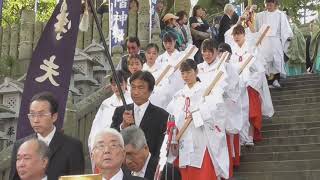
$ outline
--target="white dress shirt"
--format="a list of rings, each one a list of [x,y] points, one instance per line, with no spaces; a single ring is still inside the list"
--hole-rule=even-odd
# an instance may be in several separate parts
[[[143,117],[148,106],[150,102],[148,101],[143,104],[139,106],[138,105],[134,103],[134,114],[135,124],[138,128],[139,127]]]
[[[114,176],[109,179],[111,180],[122,180],[124,175],[122,169],[120,169]],[[103,180],[107,180],[104,176],[102,179]]]
[[[47,176],[46,176],[41,179],[42,180],[47,180]]]
[[[44,142],[49,146],[50,143],[53,138],[54,135],[56,131],[56,127],[54,126],[53,130],[45,137],[41,136],[38,132],[37,134],[38,140],[40,140]]]
[[[133,176],[144,177],[146,172],[147,167],[151,157],[151,153],[149,151],[149,154],[142,169],[138,172],[134,172],[133,170],[132,174]]]

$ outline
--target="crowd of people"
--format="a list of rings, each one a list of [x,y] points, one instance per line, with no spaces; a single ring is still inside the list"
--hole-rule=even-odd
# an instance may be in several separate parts
[[[161,179],[204,180],[227,179],[233,177],[233,168],[240,166],[241,146],[252,146],[263,139],[261,132],[263,116],[272,117],[274,112],[269,87],[280,87],[280,76],[285,75],[284,53],[292,37],[292,32],[285,14],[278,9],[278,0],[266,0],[266,10],[257,14],[255,19],[248,16],[250,8],[247,8],[247,15],[237,16],[231,3],[225,6],[223,19],[219,22],[220,26],[210,27],[205,18],[205,11],[199,6],[195,6],[190,19],[185,11],[180,11],[175,15],[170,13],[164,15],[161,35],[164,52],[160,53],[158,45],[149,43],[144,50],[141,49],[139,39],[135,37],[129,37],[126,42],[127,54],[123,56],[110,80],[110,85],[114,94],[103,101],[93,121],[88,141],[88,146],[91,159],[92,173],[101,173],[105,180]],[[57,101],[51,93],[43,92],[32,97],[28,116],[35,133],[16,142],[13,149],[10,180],[57,180],[60,175],[84,174],[84,156],[80,141],[65,135],[57,130],[53,123],[57,120]],[[115,77],[119,80],[120,90],[117,85]],[[122,94],[127,104],[123,105]]]

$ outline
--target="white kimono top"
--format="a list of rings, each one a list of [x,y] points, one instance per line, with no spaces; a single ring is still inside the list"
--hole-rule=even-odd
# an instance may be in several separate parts
[[[202,96],[205,90],[204,86],[201,82],[197,82],[191,89],[186,85],[181,90],[176,93],[167,107],[167,111],[175,116],[176,124],[177,128],[180,130],[185,122],[186,114],[185,110],[186,106],[185,101],[188,96],[190,99],[190,105],[189,109],[192,114],[193,119],[192,121],[182,136],[179,142],[179,166],[181,167],[190,166],[198,168],[202,168],[201,167],[206,149],[208,149],[212,162],[214,165],[217,176],[228,178],[229,174],[229,161],[224,122],[224,110],[219,108],[211,108],[212,100],[203,100]]]

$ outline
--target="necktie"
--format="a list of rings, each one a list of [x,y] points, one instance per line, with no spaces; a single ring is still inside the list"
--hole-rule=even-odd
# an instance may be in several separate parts
[[[136,126],[139,126],[140,124],[141,116],[140,118],[140,113],[141,109],[138,107],[136,107],[135,110],[135,115],[134,113],[135,119],[134,117]]]

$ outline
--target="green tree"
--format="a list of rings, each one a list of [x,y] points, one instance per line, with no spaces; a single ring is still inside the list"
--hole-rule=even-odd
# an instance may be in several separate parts
[[[12,24],[19,23],[22,10],[26,9],[29,10],[34,10],[35,0],[4,0],[3,5],[3,12],[2,21],[3,25],[8,25],[10,26]],[[40,0],[38,4],[36,19],[37,21],[41,21],[42,22],[47,21],[51,15],[55,7],[56,1],[57,0]]]

